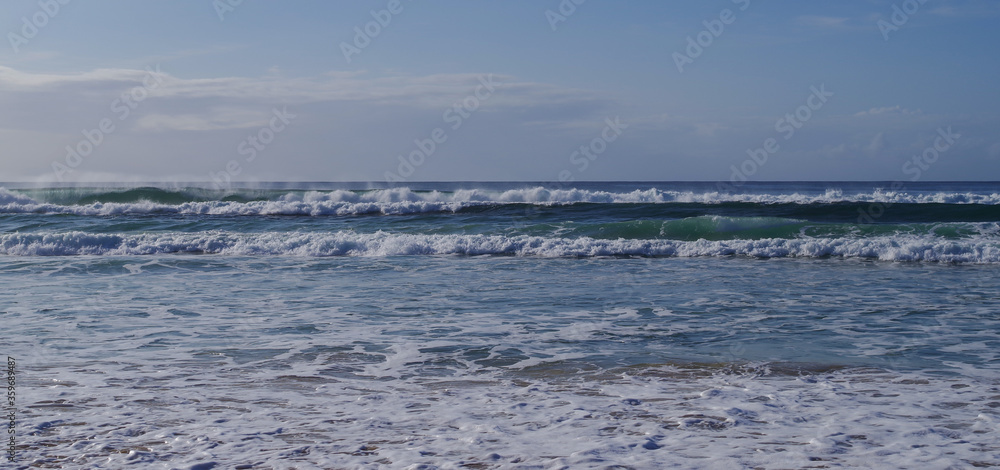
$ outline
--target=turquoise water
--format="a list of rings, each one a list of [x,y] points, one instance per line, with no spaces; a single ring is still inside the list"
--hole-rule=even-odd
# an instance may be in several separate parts
[[[680,466],[690,468],[799,468],[811,465],[945,468],[1000,464],[1000,283],[999,184],[922,184],[892,193],[870,184],[752,184],[739,194],[717,193],[708,184],[618,183],[571,188],[455,183],[378,190],[340,185],[290,185],[222,192],[193,188],[15,188],[0,190],[0,307],[4,322],[4,352],[18,360],[19,467],[106,468],[233,468],[420,468],[583,468]],[[858,220],[880,210],[876,221]]]

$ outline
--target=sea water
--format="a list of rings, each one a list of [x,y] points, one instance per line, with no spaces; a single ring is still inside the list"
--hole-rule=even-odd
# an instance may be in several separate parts
[[[16,389],[15,468],[792,468],[963,468],[1000,465],[1000,183],[915,183],[893,190],[889,183],[757,183],[724,193],[713,183],[594,183],[569,186],[505,183],[416,183],[401,187],[313,183],[222,190],[181,185],[38,188],[7,184],[0,192],[0,303],[3,352],[16,361]]]

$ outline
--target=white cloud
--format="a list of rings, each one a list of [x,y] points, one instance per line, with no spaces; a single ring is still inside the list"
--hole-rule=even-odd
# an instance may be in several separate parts
[[[0,66],[0,91],[17,92],[43,91],[57,89],[68,86],[75,86],[84,85],[133,83],[140,84],[148,74],[146,70],[120,69],[98,69],[86,72],[73,74],[46,74],[23,72],[4,66]]]
[[[153,74],[161,84],[148,92],[151,99],[170,99],[171,107],[186,106],[182,110],[149,117],[143,121],[143,128],[166,126],[229,128],[236,122],[245,120],[219,115],[219,106],[252,107],[254,103],[275,104],[298,104],[332,102],[363,102],[445,109],[470,96],[485,83],[502,91],[490,99],[490,107],[558,106],[607,103],[609,99],[590,91],[559,88],[551,85],[521,81],[512,76],[486,73],[439,74],[423,76],[372,76],[365,72],[331,72],[315,77],[285,78],[273,72],[263,77],[180,78],[158,70],[159,66],[142,69],[101,69],[73,74],[35,74],[0,65],[0,99],[3,93],[38,93],[39,108],[43,110],[46,99],[57,101],[56,108],[64,108],[83,94],[91,96],[105,95],[108,102],[132,88],[139,86]]]
[[[950,5],[946,5],[931,9],[929,13],[940,16],[947,16],[954,17],[960,15],[960,11],[955,7]]]
[[[142,69],[101,69],[71,74],[43,74],[26,72],[0,65],[0,104],[22,108],[30,102],[28,109],[14,121],[0,119],[0,127],[25,128],[30,122],[55,130],[53,120],[64,126],[82,127],[119,112],[111,112],[123,95],[156,79],[158,86],[145,89],[140,107],[128,117],[141,130],[216,130],[261,126],[262,113],[277,105],[346,105],[352,103],[373,106],[403,106],[440,112],[468,99],[471,104],[479,100],[473,95],[487,86],[494,88],[486,112],[506,108],[537,108],[541,107],[591,109],[609,104],[610,100],[591,91],[559,88],[551,85],[521,81],[512,76],[484,73],[439,74],[423,76],[374,76],[365,72],[330,72],[314,77],[284,78],[275,69],[262,77],[183,78],[161,71],[159,66]],[[74,112],[82,115],[78,118],[71,116]]]
[[[538,162],[526,160],[518,166],[505,165],[484,146],[527,156],[534,149],[565,140],[574,144],[589,133],[581,129],[554,134],[523,124],[534,121],[603,123],[612,100],[593,92],[524,81],[511,76],[472,73],[427,75],[376,75],[366,72],[332,72],[310,77],[287,78],[276,68],[262,77],[183,78],[152,68],[160,83],[125,113],[121,98],[150,80],[150,72],[143,69],[103,69],[67,74],[39,74],[2,66],[0,70],[0,106],[19,112],[0,114],[0,135],[9,136],[0,154],[4,179],[52,178],[53,163],[66,163],[67,146],[74,148],[109,119],[115,128],[100,137],[100,142],[66,177],[68,181],[111,176],[120,181],[127,176],[154,178],[184,170],[203,179],[211,171],[219,171],[230,159],[244,159],[237,146],[254,131],[269,124],[274,109],[285,109],[299,117],[252,162],[239,177],[268,179],[325,178],[381,179],[384,172],[394,167],[397,155],[412,150],[414,140],[438,126],[451,132],[454,122],[444,122],[443,114],[457,103],[480,101],[475,112],[428,163],[425,178],[447,178],[462,158],[473,158],[485,172],[526,171]],[[488,98],[482,92],[491,79],[494,90]]]
[[[943,17],[962,18],[974,18],[991,17],[1000,14],[1000,5],[994,0],[947,0],[946,4],[936,6],[928,11],[932,14]]]
[[[202,114],[178,114],[174,115],[162,114],[149,114],[138,119],[137,128],[146,130],[159,131],[171,130],[188,131],[203,131],[246,128],[257,128],[267,125],[270,114],[260,109],[218,108],[207,110]]]
[[[915,111],[909,110],[898,105],[891,107],[884,107],[874,108],[856,113],[854,116],[860,117],[863,116],[886,115],[907,115],[920,114],[919,110]]]
[[[609,178],[716,179],[728,177],[727,168],[745,159],[747,149],[759,147],[764,139],[775,136],[775,117],[702,112],[697,115],[665,114],[647,107],[630,107],[594,92],[519,80],[506,74],[493,76],[500,88],[458,131],[442,120],[442,112],[474,92],[484,74],[378,75],[367,72],[331,72],[311,77],[287,78],[277,69],[262,77],[182,78],[161,71],[161,84],[125,118],[112,111],[111,102],[141,83],[150,73],[142,69],[103,69],[73,74],[37,74],[0,66],[0,106],[18,111],[0,116],[0,136],[6,145],[0,152],[4,180],[51,175],[51,163],[65,161],[67,145],[76,145],[105,118],[112,119],[116,127],[67,179],[100,178],[119,180],[138,175],[153,178],[184,172],[197,179],[222,170],[230,160],[241,159],[242,179],[379,179],[398,164],[397,156],[413,150],[414,141],[438,126],[449,130],[448,139],[414,178],[423,179],[551,179],[569,164],[568,153],[595,136],[606,117],[618,116],[630,126],[625,137],[604,156]],[[808,129],[782,145],[772,177],[853,178],[851,170],[868,179],[898,177],[897,159],[924,148],[937,127],[950,124],[973,136],[977,131],[960,118],[922,113],[898,105],[873,108],[853,114],[822,114],[807,122]],[[299,116],[251,163],[237,149],[252,130],[266,125],[274,108],[285,108]],[[980,157],[1000,155],[1000,144],[984,143],[975,150]],[[837,175],[825,174],[836,160]]]

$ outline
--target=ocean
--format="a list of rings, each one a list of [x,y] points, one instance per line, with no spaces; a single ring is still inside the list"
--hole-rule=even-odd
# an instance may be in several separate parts
[[[8,380],[6,463],[15,468],[289,469],[812,468],[968,468],[1000,465],[1000,183],[754,183],[725,187],[712,183],[410,183],[394,187],[356,183],[271,183],[223,189],[182,184],[41,187],[8,183],[0,189],[0,307]]]

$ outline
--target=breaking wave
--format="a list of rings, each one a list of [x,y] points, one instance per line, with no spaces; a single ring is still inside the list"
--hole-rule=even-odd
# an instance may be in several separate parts
[[[775,194],[703,192],[662,190],[653,188],[628,192],[613,192],[576,189],[550,189],[536,187],[501,191],[476,189],[449,191],[418,191],[407,188],[371,190],[297,191],[269,191],[247,190],[239,192],[198,189],[174,190],[143,188],[116,190],[55,189],[14,191],[0,188],[0,213],[70,214],[92,216],[151,214],[230,215],[303,215],[307,216],[452,212],[483,206],[595,204],[693,204],[716,205],[730,203],[769,205],[807,205],[844,203],[981,205],[988,206],[1000,205],[1000,194],[947,192],[915,193],[876,190],[849,194],[839,190],[829,190],[821,194]]]
[[[990,264],[1000,263],[1000,241],[985,239],[950,240],[931,236],[903,236],[860,238],[830,238],[708,240],[702,239],[693,241],[624,239],[603,240],[586,237],[572,238],[522,236],[447,234],[443,235],[375,233],[366,234],[343,231],[331,233],[249,233],[215,232],[142,234],[100,234],[80,232],[56,233],[17,233],[0,235],[0,254],[19,256],[61,256],[84,255],[127,256],[189,253],[223,255],[328,257],[333,256],[496,255],[536,257],[604,257],[627,256],[652,257],[726,257],[739,256],[761,258],[857,258],[890,261],[911,261]]]

